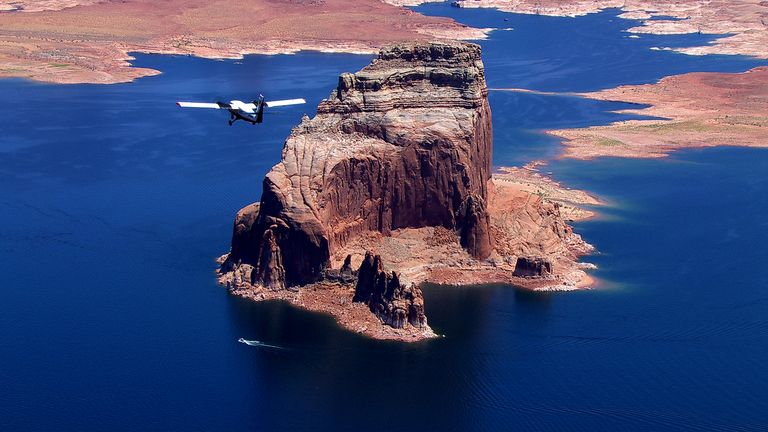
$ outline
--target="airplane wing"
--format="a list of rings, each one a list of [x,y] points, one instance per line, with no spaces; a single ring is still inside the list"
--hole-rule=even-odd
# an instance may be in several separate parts
[[[248,113],[254,113],[254,111],[257,107],[255,103],[246,103],[239,101],[233,101],[229,104],[223,103],[185,102],[177,102],[178,107],[193,108],[226,109],[238,109]],[[298,99],[293,99],[270,101],[265,102],[265,106],[270,107],[277,107],[301,104],[307,103],[303,98],[296,98]]]
[[[299,99],[293,99],[273,101],[268,101],[264,103],[268,107],[275,107],[292,105],[303,104],[307,102],[302,98],[297,98]]]
[[[201,108],[220,109],[221,107],[216,103],[210,103],[190,102],[177,102],[178,107],[193,108]]]

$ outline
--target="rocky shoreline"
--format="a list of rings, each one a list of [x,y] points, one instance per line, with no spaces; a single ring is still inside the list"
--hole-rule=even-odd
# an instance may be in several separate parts
[[[385,324],[371,309],[369,305],[360,301],[354,301],[356,290],[355,279],[347,280],[336,278],[290,289],[273,290],[257,284],[248,283],[248,267],[244,266],[228,272],[218,270],[218,282],[227,287],[231,294],[255,301],[285,301],[295,307],[332,316],[339,325],[348,330],[375,339],[414,342],[439,336],[425,322],[417,327],[408,322],[400,327]],[[227,261],[228,253],[217,260],[220,265]]]
[[[674,51],[692,55],[718,54],[747,55],[762,58],[768,58],[768,8],[764,1],[748,0],[682,0],[671,2],[648,0],[454,0],[452,5],[463,8],[494,8],[506,12],[567,17],[576,17],[615,8],[621,10],[620,18],[639,20],[641,24],[628,30],[632,34],[654,34],[658,35],[681,34],[707,34],[722,35],[722,37],[705,46],[683,47],[668,48]],[[411,6],[424,3],[429,3],[436,0],[384,0],[391,4]]]
[[[305,50],[342,53],[375,54],[381,46],[401,41],[437,39],[483,39],[488,30],[472,28],[447,18],[429,17],[376,0],[295,0],[283,2],[260,0],[233,3],[222,0],[171,0],[160,3],[143,0],[127,0],[119,2],[107,2],[88,0],[53,0],[39,1],[15,0],[11,2],[0,1],[0,77],[20,77],[38,81],[65,84],[87,83],[108,84],[129,82],[137,78],[159,74],[157,70],[130,66],[131,53],[190,55],[206,58],[235,59],[250,54],[290,54]]]
[[[600,157],[651,158],[667,157],[673,151],[689,148],[701,148],[721,146],[768,148],[768,67],[759,67],[743,73],[692,73],[667,77],[654,84],[627,86],[579,95],[590,99],[626,102],[641,105],[642,108],[621,111],[626,113],[647,116],[653,119],[621,121],[606,125],[575,129],[555,130],[547,132],[561,139],[565,149],[562,157],[580,159],[591,159]]]
[[[372,232],[360,237],[332,256],[329,268],[341,272],[347,259],[353,267],[364,260],[366,252],[372,251],[382,256],[389,271],[396,270],[403,283],[414,285],[429,283],[454,286],[505,283],[521,289],[540,291],[567,291],[592,287],[596,281],[587,273],[595,266],[578,260],[591,252],[595,249],[585,242],[566,225],[566,221],[580,221],[594,217],[594,212],[583,206],[596,207],[605,203],[582,191],[565,188],[539,172],[532,166],[501,168],[494,174],[490,216],[495,225],[511,220],[520,227],[515,234],[520,235],[517,251],[521,256],[497,254],[486,261],[475,260],[461,248],[456,234],[450,230],[433,227],[395,230],[388,236]],[[385,324],[363,303],[354,302],[356,279],[333,279],[287,289],[273,290],[259,284],[249,283],[253,267],[246,265],[227,271],[221,266],[217,271],[218,282],[235,295],[257,301],[280,300],[305,310],[331,315],[344,329],[376,339],[413,342],[440,336],[428,326],[395,328]],[[531,220],[532,209],[537,209],[541,205],[560,211],[551,215],[550,226],[541,233],[530,225],[543,223],[541,219]],[[550,257],[534,265],[525,265],[516,273],[518,258],[522,258],[521,264],[529,264],[526,254],[532,253]],[[568,233],[563,237],[558,236],[557,224]],[[218,259],[220,265],[226,263],[229,253]],[[542,272],[540,267],[543,263],[549,270]],[[505,198],[497,205],[497,196]]]
[[[349,254],[356,263],[369,250],[379,254],[410,283],[432,283],[450,285],[473,285],[491,283],[505,283],[524,289],[561,291],[592,287],[594,280],[584,271],[593,268],[590,264],[579,262],[579,258],[592,252],[594,248],[573,231],[568,222],[585,220],[594,216],[594,212],[585,207],[604,205],[601,201],[582,191],[567,189],[534,170],[523,168],[500,168],[490,181],[489,211],[491,230],[494,234],[494,251],[486,260],[476,260],[462,248],[455,232],[439,227],[409,228],[395,230],[387,236],[372,232],[347,244],[331,257],[331,266],[338,268]],[[534,275],[515,274],[518,262],[527,260],[545,259],[552,270]]]
[[[337,88],[319,106],[316,118],[305,117],[287,139],[280,162],[265,177],[261,201],[243,208],[235,218],[231,252],[222,259],[218,280],[235,294],[258,300],[281,299],[303,308],[331,314],[346,328],[376,338],[412,341],[436,336],[427,323],[420,283],[427,282],[456,285],[500,282],[530,289],[567,290],[588,287],[593,283],[579,257],[593,250],[567,223],[592,216],[583,206],[601,203],[584,192],[569,190],[537,172],[535,165],[491,171],[492,125],[479,45],[451,41],[394,45],[383,49],[371,64],[355,74],[341,74]]]

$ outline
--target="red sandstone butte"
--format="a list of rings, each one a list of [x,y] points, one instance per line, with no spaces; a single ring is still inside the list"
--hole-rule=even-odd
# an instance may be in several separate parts
[[[278,256],[284,268],[285,284],[289,286],[315,282],[321,278],[332,253],[360,234],[372,231],[388,234],[395,229],[438,226],[456,230],[470,254],[479,260],[489,257],[491,245],[488,215],[485,208],[491,171],[492,136],[490,111],[479,45],[454,42],[436,42],[429,44],[402,44],[383,49],[376,60],[356,74],[343,74],[331,96],[321,103],[316,118],[306,118],[293,131],[285,143],[281,161],[265,177],[258,215],[253,214],[254,207],[244,209],[238,216],[230,255],[224,267],[245,263],[255,267],[253,283],[273,285],[273,280],[258,280],[265,268],[274,266]],[[276,242],[277,252],[267,240]]]
[[[319,106],[316,118],[305,117],[286,140],[280,162],[265,176],[261,201],[243,208],[235,218],[231,252],[223,258],[218,280],[235,294],[257,300],[281,299],[306,309],[329,313],[344,327],[377,338],[415,341],[436,336],[427,323],[420,283],[425,281],[456,284],[503,282],[531,289],[575,289],[592,283],[577,260],[592,249],[566,223],[567,214],[576,217],[585,213],[576,206],[589,201],[587,194],[568,191],[528,169],[509,169],[491,176],[492,142],[491,117],[480,47],[466,42],[403,43],[384,48],[372,63],[358,72],[341,74],[337,88]]]

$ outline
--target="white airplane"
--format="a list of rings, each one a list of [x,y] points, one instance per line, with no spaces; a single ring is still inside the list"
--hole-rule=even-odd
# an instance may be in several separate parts
[[[192,108],[224,109],[230,111],[230,118],[228,122],[230,126],[237,120],[243,120],[252,124],[262,123],[264,111],[265,106],[270,108],[284,106],[302,104],[307,103],[303,98],[273,101],[265,101],[263,95],[257,100],[247,103],[237,100],[233,100],[228,103],[222,102],[209,103],[195,102],[177,102],[178,107]]]

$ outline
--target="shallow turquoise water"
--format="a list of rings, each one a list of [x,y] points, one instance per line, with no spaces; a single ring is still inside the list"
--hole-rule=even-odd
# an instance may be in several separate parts
[[[601,160],[594,162],[555,161],[549,166],[557,178],[611,200],[603,218],[578,225],[578,229],[601,253],[588,259],[598,264],[601,289],[569,293],[530,293],[503,286],[424,287],[430,324],[446,338],[410,345],[371,341],[339,329],[330,318],[275,303],[256,304],[229,296],[213,279],[214,258],[227,250],[234,211],[259,198],[262,175],[279,159],[282,141],[303,114],[331,92],[339,72],[360,69],[371,57],[304,53],[293,56],[249,56],[240,64],[179,57],[139,56],[135,63],[160,69],[165,74],[117,86],[50,86],[5,79],[0,85],[5,101],[0,111],[0,285],[5,295],[0,307],[0,427],[4,430],[490,430],[765,430],[768,424],[768,374],[762,366],[768,356],[768,280],[765,276],[768,198],[768,153],[759,150],[727,149],[681,152],[664,161]],[[621,30],[631,24],[606,13],[575,19],[507,15],[492,11],[460,11],[433,4],[429,10],[483,26],[512,26],[514,31],[495,32],[483,43],[490,86],[579,91],[654,80],[666,74],[695,70],[744,70],[759,63],[741,58],[684,56],[647,49],[652,45],[691,42],[685,38],[627,39]],[[604,123],[621,117],[607,112],[624,105],[561,97],[492,92],[496,164],[520,163],[557,154],[556,143],[537,132],[542,129]],[[226,127],[226,116],[176,109],[173,101],[242,98],[262,92],[271,97],[307,97],[309,105],[285,110],[262,126]],[[237,343],[237,338],[256,339],[287,349],[274,350]]]

